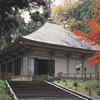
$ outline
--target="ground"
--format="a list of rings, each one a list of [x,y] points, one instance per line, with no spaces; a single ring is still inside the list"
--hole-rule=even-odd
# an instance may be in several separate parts
[[[62,79],[62,80],[55,81],[53,82],[64,86],[72,89],[80,92],[84,94],[92,97],[96,99],[96,100],[100,100],[100,79],[99,81],[95,80],[71,80],[67,79],[66,81],[66,79]]]
[[[6,90],[6,86],[4,81],[0,80],[0,100],[11,100],[11,98],[8,94]]]

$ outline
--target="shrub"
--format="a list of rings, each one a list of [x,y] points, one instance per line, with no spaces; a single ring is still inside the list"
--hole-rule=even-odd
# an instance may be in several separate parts
[[[94,84],[93,88],[98,95],[100,95],[100,81],[98,81]]]
[[[77,82],[75,82],[74,81],[73,86],[76,87],[76,91],[78,86],[79,86]]]
[[[4,81],[0,80],[0,100],[11,100],[11,98],[8,94],[5,89],[6,89],[6,86]]]
[[[100,96],[100,88],[98,88],[95,90],[98,95]]]
[[[6,94],[0,94],[0,100],[12,100],[10,96]]]

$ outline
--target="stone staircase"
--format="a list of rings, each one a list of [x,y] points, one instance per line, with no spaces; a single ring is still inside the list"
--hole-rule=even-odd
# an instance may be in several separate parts
[[[9,83],[15,93],[19,100],[83,100],[81,99],[80,98],[65,91],[49,84],[45,82],[41,81],[9,81]]]

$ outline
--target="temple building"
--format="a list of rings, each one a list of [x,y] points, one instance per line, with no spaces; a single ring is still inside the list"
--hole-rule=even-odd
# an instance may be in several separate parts
[[[0,53],[0,78],[5,79],[9,78],[9,77],[13,79],[18,79],[27,80],[27,79],[37,75],[41,75],[58,76],[60,72],[61,73],[67,77],[67,76],[72,77],[74,77],[74,75],[78,75],[78,77],[84,77],[84,76],[86,73],[88,78],[89,76],[88,75],[91,75],[95,78],[98,72],[100,72],[100,68],[99,65],[95,66],[89,65],[86,60],[94,54],[95,50],[100,50],[100,47],[96,46],[91,46],[87,43],[84,41],[79,42],[79,41],[75,40],[80,37],[75,36],[72,32],[68,31],[61,26],[48,22],[46,22],[41,28],[34,32],[26,36],[23,36],[19,37],[10,45],[2,50]]]

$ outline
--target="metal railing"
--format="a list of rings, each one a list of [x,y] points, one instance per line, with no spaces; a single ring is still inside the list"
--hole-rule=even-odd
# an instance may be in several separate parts
[[[94,74],[96,73],[85,73],[81,74],[83,73],[80,73],[76,74],[78,73],[73,73],[63,74],[63,73],[59,75],[59,73],[54,75],[54,77],[62,78],[66,78],[79,79],[95,79],[99,80],[100,78],[100,73],[98,72],[99,73]]]
[[[9,94],[12,98],[12,100],[18,100],[18,99],[14,92],[10,86],[7,80],[6,81],[6,88]]]
[[[80,73],[76,74],[78,73],[73,73],[63,74],[63,72],[61,73],[59,75],[59,73],[52,75],[54,76],[49,76],[49,74],[37,75],[31,76],[33,75],[29,76],[31,75],[25,75],[15,76],[11,78],[6,77],[8,78],[5,79],[10,80],[18,79],[21,80],[26,80],[24,79],[29,80],[41,80],[39,81],[44,80],[48,80],[54,78],[63,78],[76,79],[76,80],[79,79],[93,79],[100,80],[100,72],[96,73],[85,73],[81,74],[83,73]]]

